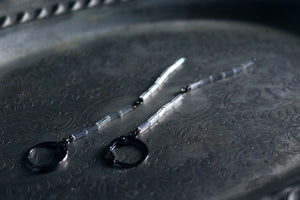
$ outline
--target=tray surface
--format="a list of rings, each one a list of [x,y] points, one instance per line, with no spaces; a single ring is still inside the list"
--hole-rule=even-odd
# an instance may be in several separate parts
[[[84,197],[90,199],[154,199],[220,199],[233,198],[255,190],[265,183],[276,181],[283,174],[297,166],[299,160],[300,82],[300,40],[294,36],[264,27],[224,21],[184,21],[149,23],[112,29],[104,34],[93,35],[93,37],[67,41],[48,49],[20,58],[1,67],[0,90],[0,116],[2,124],[0,131],[0,193],[7,199],[17,199],[31,197],[35,199],[79,199]],[[189,94],[182,103],[162,121],[140,138],[149,146],[150,155],[147,161],[136,168],[125,170],[112,169],[103,162],[102,150],[111,140],[132,130],[149,117],[161,106],[173,97],[180,87],[200,78],[236,66],[254,57],[257,63],[247,72],[229,79],[205,86]],[[123,119],[117,120],[104,130],[73,143],[69,147],[70,154],[67,164],[54,172],[36,175],[27,168],[23,160],[24,154],[30,147],[40,142],[59,139],[90,125],[107,114],[133,102],[139,94],[145,90],[165,68],[179,57],[187,57],[186,65],[170,79],[154,98]]]

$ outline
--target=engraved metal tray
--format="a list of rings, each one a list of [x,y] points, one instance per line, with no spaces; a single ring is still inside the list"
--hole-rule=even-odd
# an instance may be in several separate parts
[[[181,0],[157,1],[140,1],[110,2],[102,3],[89,9],[82,4],[79,9],[73,9],[69,1],[54,1],[67,4],[70,12],[57,13],[58,5],[45,0],[49,16],[44,19],[34,19],[33,14],[40,14],[39,5],[26,1],[20,5],[9,7],[8,1],[2,1],[0,14],[10,16],[10,21],[3,17],[0,33],[0,199],[289,199],[298,199],[300,135],[300,45],[299,4],[295,1],[264,1],[259,3],[255,1],[240,2],[236,1],[185,1]],[[255,66],[246,72],[227,80],[207,85],[190,93],[180,105],[163,120],[140,138],[149,146],[150,155],[146,162],[135,168],[123,170],[108,167],[103,160],[102,150],[111,140],[132,130],[147,119],[165,103],[172,98],[179,88],[202,77],[231,68],[254,57],[256,58]],[[66,165],[53,172],[42,174],[35,174],[24,164],[24,154],[32,146],[40,142],[51,140],[55,141],[92,124],[107,114],[133,102],[139,94],[149,87],[159,74],[179,57],[187,57],[186,65],[169,80],[154,98],[123,119],[118,120],[102,131],[75,142],[69,146],[70,155]],[[19,13],[22,6],[25,10]]]

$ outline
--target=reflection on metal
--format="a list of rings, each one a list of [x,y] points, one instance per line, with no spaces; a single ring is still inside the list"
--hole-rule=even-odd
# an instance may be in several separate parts
[[[14,25],[21,24],[31,21],[64,14],[81,10],[95,7],[99,5],[103,5],[110,4],[116,2],[116,0],[106,0],[102,2],[99,0],[85,0],[87,1],[81,0],[70,0],[68,1],[55,3],[50,5],[46,5],[41,7],[33,7],[29,10],[21,10],[17,13],[8,15],[0,16],[0,30]]]

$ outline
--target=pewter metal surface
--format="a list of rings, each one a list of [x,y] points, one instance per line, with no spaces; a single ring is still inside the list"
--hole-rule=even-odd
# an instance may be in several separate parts
[[[157,23],[125,27],[96,38],[92,41],[76,41],[59,45],[46,51],[20,59],[2,68],[1,83],[1,168],[0,192],[7,200],[31,196],[36,199],[77,199],[83,196],[93,199],[135,198],[140,199],[166,198],[179,199],[216,199],[230,197],[256,189],[261,181],[268,182],[293,167],[298,159],[299,124],[300,60],[298,53],[300,49],[300,42],[297,38],[265,28],[227,22],[202,21],[188,22],[175,22]],[[114,122],[109,128],[70,145],[70,156],[67,165],[56,171],[47,174],[35,175],[25,166],[22,160],[25,151],[38,142],[58,139],[93,123],[110,111],[132,102],[137,95],[147,88],[165,67],[179,56],[187,57],[186,66],[168,81],[159,94],[160,98],[151,99],[148,104],[141,107],[127,118]],[[209,85],[188,94],[184,101],[170,115],[141,138],[149,147],[150,155],[146,163],[134,169],[124,170],[113,169],[105,165],[101,154],[102,150],[112,139],[129,131],[146,119],[162,105],[174,96],[175,92],[186,83],[237,65],[253,56],[257,57],[256,65],[247,72],[233,78]]]
[[[50,0],[41,1],[23,0],[22,2],[18,1],[9,1],[3,0],[5,1],[0,1],[0,29],[8,28],[12,26],[18,25],[34,21],[67,14],[71,14],[72,12],[81,11],[85,9],[89,9],[95,7],[109,4],[117,2],[114,0],[70,0],[72,1],[66,0]]]
[[[1,70],[0,83],[0,116],[1,120],[0,137],[0,199],[144,199],[258,199],[264,197],[274,199],[282,195],[288,196],[297,195],[297,186],[285,189],[290,185],[299,183],[299,125],[300,59],[299,54],[300,42],[298,37],[268,28],[223,21],[202,20],[152,23],[168,16],[160,15],[149,22],[145,11],[132,12],[121,6],[113,9],[105,8],[79,12],[70,17],[63,17],[30,23],[1,30],[0,41]],[[187,83],[217,72],[236,66],[254,55],[257,59],[256,65],[245,74],[206,86],[189,94],[174,112],[140,138],[149,146],[150,156],[146,163],[136,168],[125,170],[112,169],[103,162],[102,150],[113,138],[127,133],[147,119],[161,106],[175,96],[175,92]],[[35,175],[27,167],[23,159],[26,151],[35,144],[43,141],[58,140],[91,125],[111,111],[133,102],[140,93],[149,87],[162,70],[180,56],[187,57],[186,67],[172,77],[158,94],[159,98],[150,99],[148,104],[139,108],[125,119],[121,119],[102,131],[70,145],[68,162],[60,169],[51,173]],[[130,21],[134,26],[125,25]],[[181,16],[186,16],[184,11]]]

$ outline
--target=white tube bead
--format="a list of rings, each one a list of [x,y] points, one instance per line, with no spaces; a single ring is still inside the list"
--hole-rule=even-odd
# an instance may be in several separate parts
[[[112,113],[108,115],[110,117],[110,121],[114,120],[121,117],[120,112],[114,112],[116,113]]]
[[[164,82],[171,72],[169,69],[165,71],[164,71],[159,78],[160,78],[160,80],[158,84],[160,84]]]
[[[130,104],[129,106],[127,106],[124,108],[120,110],[119,111],[120,117],[122,117],[133,110],[133,108]]]
[[[181,102],[184,97],[182,94],[181,94],[177,95],[177,96],[173,98],[171,102],[172,102],[174,106],[180,102]]]
[[[145,122],[141,125],[138,127],[139,132],[142,133],[148,129],[151,125],[152,124],[148,121]]]
[[[140,98],[144,100],[144,101],[150,97],[151,93],[148,89],[147,91],[143,93],[140,97]]]
[[[165,114],[166,110],[163,106],[162,109],[161,107],[157,113],[159,117],[159,118],[163,116]]]
[[[152,95],[159,87],[159,85],[157,84],[152,85],[149,89],[149,90],[151,93]]]
[[[100,129],[106,125],[110,122],[110,116],[107,116],[97,122],[96,123],[97,128],[98,126],[98,129]]]
[[[175,63],[162,73],[160,77],[161,77],[161,81],[163,82],[170,74],[180,67],[181,67],[185,60],[185,58],[180,58],[180,59],[175,62]]]
[[[173,104],[170,102],[166,104],[163,106],[165,108],[166,112],[170,110],[171,108],[172,110]]]
[[[176,61],[173,65],[169,67],[159,76],[155,82],[156,84],[161,85],[166,79],[166,78],[183,64],[185,60],[185,58],[180,58],[180,59]]]
[[[199,87],[199,86],[203,84],[203,82],[201,79],[199,82],[193,83],[189,85],[189,89],[190,87],[191,89],[192,90]]]
[[[151,126],[157,122],[159,118],[159,116],[157,112],[156,114],[155,114],[147,120],[151,125]]]
[[[82,130],[82,131],[71,135],[74,140],[77,140],[87,135],[88,134],[86,130]]]
[[[161,74],[156,80],[155,83],[159,85],[160,85],[166,80],[168,76],[181,66],[184,63],[185,59],[186,58],[179,58],[181,59],[177,60],[174,64],[169,67],[162,73]]]
[[[160,86],[167,78],[167,77],[177,69],[184,63],[185,59],[186,58],[180,58],[180,59],[176,61],[173,65],[169,67],[158,77],[153,85],[146,91],[141,95],[140,94],[140,98],[144,100],[144,101],[150,97]]]
[[[242,67],[245,69],[253,65],[255,63],[252,61],[252,60],[245,63],[242,64]]]
[[[163,81],[160,76],[156,79],[155,84],[160,85],[161,85],[161,84]]]

